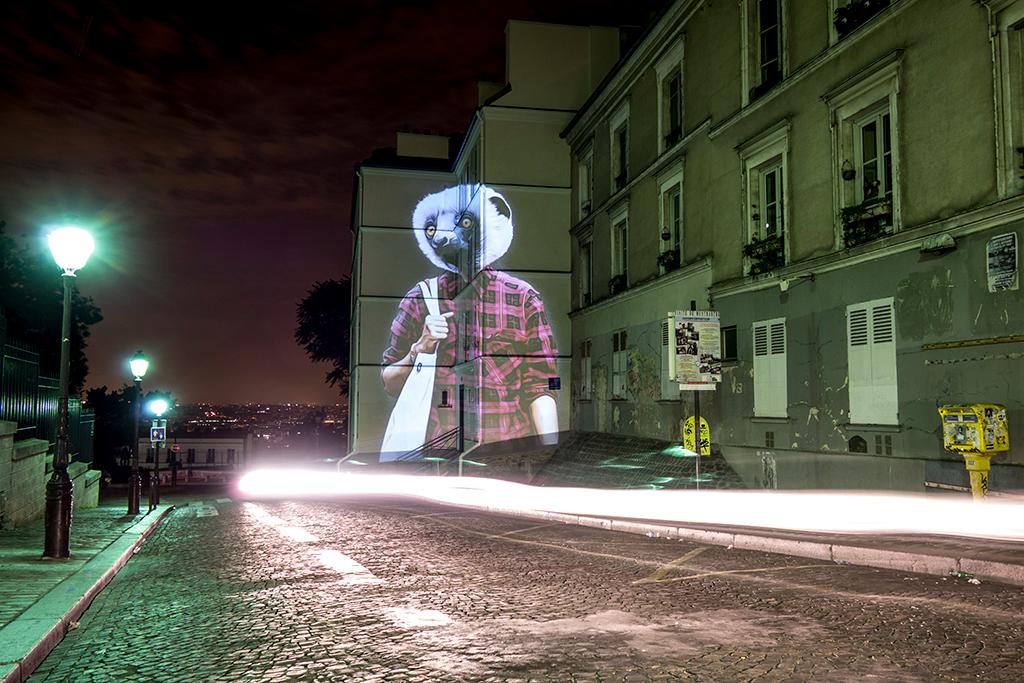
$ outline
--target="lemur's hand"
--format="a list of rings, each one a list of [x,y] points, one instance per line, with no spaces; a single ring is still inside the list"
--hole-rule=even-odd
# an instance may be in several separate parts
[[[449,312],[441,315],[428,315],[424,323],[421,336],[417,342],[413,346],[413,350],[417,353],[434,353],[440,341],[446,339],[449,333],[448,319],[454,316],[455,312]]]

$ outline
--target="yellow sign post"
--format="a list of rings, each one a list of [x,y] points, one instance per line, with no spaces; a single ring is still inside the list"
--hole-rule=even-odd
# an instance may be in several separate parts
[[[695,422],[694,417],[692,416],[685,421],[683,428],[683,448],[697,454],[698,451],[696,443],[694,426]],[[710,429],[707,421],[702,416],[700,422],[701,426],[700,435],[700,455],[704,456],[708,456],[711,452]]]

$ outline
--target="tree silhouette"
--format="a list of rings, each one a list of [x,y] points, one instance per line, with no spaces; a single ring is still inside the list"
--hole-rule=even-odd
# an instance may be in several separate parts
[[[347,277],[316,282],[297,306],[297,325],[294,335],[295,340],[306,352],[309,358],[315,363],[326,362],[332,367],[325,375],[325,381],[330,386],[337,386],[341,395],[347,394],[349,375],[349,350],[351,315],[351,280]]]
[[[62,286],[59,270],[40,240],[16,240],[7,234],[4,221],[0,221],[0,309],[6,321],[7,337],[26,343],[39,353],[41,373],[56,377],[59,372],[62,302]],[[100,310],[89,297],[83,297],[73,288],[71,303],[72,325],[70,339],[70,360],[69,392],[72,397],[81,394],[88,372],[88,365],[85,353],[90,326],[102,320]]]

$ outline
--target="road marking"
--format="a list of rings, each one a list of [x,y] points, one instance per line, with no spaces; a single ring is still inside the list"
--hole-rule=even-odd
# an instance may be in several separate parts
[[[378,584],[383,582],[365,567],[352,558],[337,550],[331,549],[324,549],[317,552],[317,557],[321,564],[345,576],[346,583],[365,584]]]
[[[290,525],[284,520],[268,512],[260,506],[252,503],[245,503],[245,509],[260,522],[275,529],[282,535],[291,540],[296,542],[307,543],[315,542],[320,539],[300,527]],[[215,509],[213,514],[217,514]]]
[[[233,502],[233,499],[229,498],[217,498],[215,502],[219,504],[221,504]]]
[[[633,582],[634,585],[661,582],[664,576],[673,571],[680,568],[683,563],[692,559],[709,548],[705,547],[697,547],[678,558],[662,565],[647,577]]]
[[[197,509],[196,516],[199,517],[204,517],[219,516],[219,513],[217,509],[212,507],[201,507]]]
[[[444,626],[453,623],[453,620],[445,614],[436,610],[421,610],[409,608],[391,608],[386,611],[400,626],[416,628]]]
[[[812,564],[810,565],[802,565],[758,568],[730,570],[712,571],[684,576],[668,578],[662,578],[652,581],[645,579],[633,583],[669,583],[710,576],[733,574],[744,574],[770,572],[801,569],[829,567],[835,567],[838,565],[832,564]]]
[[[540,524],[520,529],[505,532],[498,535],[505,537],[513,534],[524,533],[530,531],[553,526],[555,525],[552,523],[548,523],[544,524]]]

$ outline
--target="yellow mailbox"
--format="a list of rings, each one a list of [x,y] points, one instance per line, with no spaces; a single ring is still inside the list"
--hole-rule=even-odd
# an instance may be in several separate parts
[[[972,493],[975,498],[982,498],[988,494],[988,474],[990,470],[990,458],[996,453],[1009,450],[1009,436],[1005,406],[993,404],[942,405],[938,410],[942,420],[943,442],[945,450],[961,454],[965,460],[965,465],[970,477]]]

